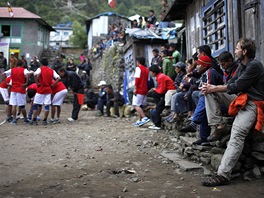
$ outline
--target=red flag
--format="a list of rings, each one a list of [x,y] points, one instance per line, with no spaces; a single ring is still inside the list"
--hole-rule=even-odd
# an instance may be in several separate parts
[[[13,11],[9,2],[7,2],[8,7],[8,11],[11,17],[15,16],[14,15]]]
[[[110,7],[115,8],[115,0],[108,0],[108,3]]]

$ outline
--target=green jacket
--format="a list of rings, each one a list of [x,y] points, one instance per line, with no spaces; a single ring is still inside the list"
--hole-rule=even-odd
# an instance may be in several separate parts
[[[173,66],[172,61],[168,58],[170,57],[165,57],[163,61],[162,68],[163,75],[164,74],[168,76],[174,81],[176,75],[175,71],[175,67]]]
[[[180,61],[181,61],[181,55],[179,51],[175,50],[172,55],[172,60],[173,64],[175,64]]]

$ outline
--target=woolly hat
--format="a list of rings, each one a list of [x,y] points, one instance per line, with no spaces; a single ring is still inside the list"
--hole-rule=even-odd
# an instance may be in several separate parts
[[[210,57],[205,55],[206,56],[201,56],[197,61],[198,64],[203,66],[204,67],[210,67],[211,65],[211,61]]]

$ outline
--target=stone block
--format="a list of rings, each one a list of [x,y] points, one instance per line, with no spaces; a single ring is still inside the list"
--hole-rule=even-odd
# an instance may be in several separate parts
[[[211,158],[211,165],[214,170],[217,170],[221,162],[221,160],[223,156],[222,154],[214,154],[216,155],[212,155]]]
[[[201,169],[202,167],[201,165],[191,162],[182,158],[178,153],[170,151],[165,150],[163,151],[162,151],[161,155],[178,164],[182,170],[183,169],[184,171],[188,171],[196,169]]]
[[[256,152],[252,152],[251,155],[258,160],[263,161],[264,161],[264,154],[262,153]]]
[[[204,164],[206,165],[210,164],[211,160],[211,158],[207,157],[200,157],[200,161]]]
[[[252,171],[253,176],[258,179],[261,178],[261,172],[258,166],[254,167],[254,169]]]
[[[232,173],[236,173],[241,171],[240,170],[242,165],[240,162],[237,162],[237,163],[234,168],[233,167]]]
[[[180,136],[180,141],[181,139],[182,143],[186,144],[187,146],[191,146],[193,142],[197,140],[197,138],[191,137]]]
[[[210,153],[204,152],[200,152],[199,156],[202,157],[207,158],[211,158],[212,154]]]
[[[192,147],[186,147],[184,153],[188,154],[189,155],[193,155],[194,154],[193,151]]]
[[[252,145],[252,149],[253,151],[257,151],[264,152],[264,142],[260,143],[253,143]]]
[[[211,150],[211,153],[214,154],[224,154],[225,150],[226,149],[215,147],[214,146]]]
[[[200,158],[198,156],[194,155],[190,156],[190,158],[191,160],[196,162],[200,162]]]
[[[192,148],[196,150],[205,151],[211,151],[212,147],[210,146],[194,145],[192,145]]]

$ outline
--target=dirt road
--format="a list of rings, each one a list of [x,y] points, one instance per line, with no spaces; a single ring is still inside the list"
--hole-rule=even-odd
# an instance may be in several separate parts
[[[245,182],[240,179],[236,179],[228,186],[213,188],[201,187],[200,182],[203,172],[186,172],[180,170],[176,164],[160,156],[162,150],[169,147],[170,143],[168,135],[163,132],[150,131],[145,128],[137,128],[132,125],[136,118],[128,118],[118,119],[94,116],[95,111],[81,111],[79,122],[69,123],[65,120],[71,113],[71,105],[67,104],[63,106],[61,124],[42,126],[35,126],[23,125],[21,120],[16,127],[6,123],[0,126],[0,198],[34,197],[59,197],[63,198],[114,197],[149,197],[153,198],[188,197],[264,197],[264,178]],[[4,106],[0,104],[0,121],[4,120]]]

